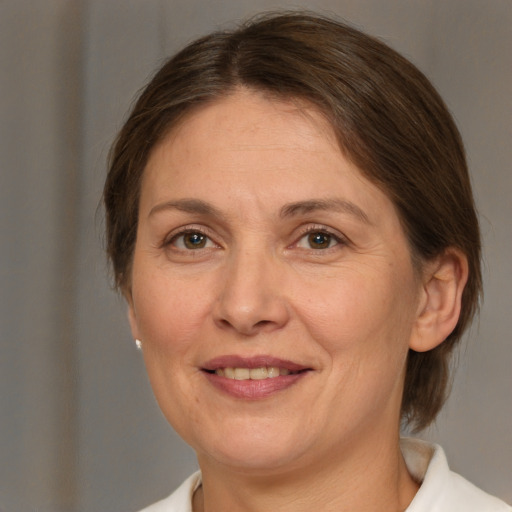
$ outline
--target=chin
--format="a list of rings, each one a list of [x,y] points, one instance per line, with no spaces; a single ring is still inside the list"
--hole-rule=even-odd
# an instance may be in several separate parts
[[[307,440],[299,431],[295,437],[284,429],[277,428],[266,425],[258,429],[253,428],[241,430],[237,429],[227,432],[221,437],[215,439],[192,444],[194,445],[200,461],[203,453],[205,458],[213,459],[218,463],[243,471],[255,472],[262,471],[268,472],[273,470],[277,471],[291,465],[297,460],[301,459],[306,451]],[[227,444],[226,439],[230,440]]]
[[[259,448],[241,451],[232,450],[228,451],[217,452],[209,456],[215,458],[216,462],[236,470],[257,475],[261,473],[262,476],[267,476],[287,470],[294,466],[294,462],[300,459],[300,455],[294,450],[292,454],[288,451],[274,450],[266,446],[263,450]]]

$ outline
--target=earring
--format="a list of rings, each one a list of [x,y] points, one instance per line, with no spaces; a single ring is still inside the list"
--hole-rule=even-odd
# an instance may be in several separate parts
[[[138,350],[142,350],[142,342],[140,340],[136,339],[135,342],[136,347]]]

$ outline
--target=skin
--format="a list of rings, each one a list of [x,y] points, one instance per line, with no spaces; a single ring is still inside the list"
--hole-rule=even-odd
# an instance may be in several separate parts
[[[256,92],[243,90],[191,114],[153,150],[142,181],[139,221],[130,288],[127,293],[133,337],[142,340],[145,363],[154,392],[167,420],[196,451],[204,480],[194,499],[194,511],[257,510],[404,511],[419,488],[408,473],[398,447],[400,406],[408,348],[426,350],[441,342],[458,312],[457,305],[464,279],[462,259],[455,252],[420,275],[413,267],[409,247],[394,206],[385,194],[367,180],[340,151],[331,128],[319,114],[305,105],[271,100]],[[292,386],[255,400],[234,397],[213,386],[202,369],[209,359],[227,355],[251,356],[264,355],[289,360],[310,369]],[[439,310],[450,311],[450,322],[439,317]],[[199,248],[190,243],[200,239]]]

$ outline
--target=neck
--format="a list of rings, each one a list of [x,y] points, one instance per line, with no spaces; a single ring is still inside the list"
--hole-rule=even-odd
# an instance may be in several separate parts
[[[375,435],[375,443],[365,444],[365,449],[358,449],[353,445],[341,451],[344,455],[338,458],[331,453],[317,459],[317,463],[302,464],[296,467],[261,473],[231,468],[199,456],[203,477],[203,485],[194,495],[193,512],[219,512],[227,510],[236,510],[242,512],[259,512],[271,510],[302,512],[317,510],[344,512],[354,511],[363,512],[396,512],[405,510],[417,492],[418,486],[409,474],[400,451],[398,438],[391,441]]]

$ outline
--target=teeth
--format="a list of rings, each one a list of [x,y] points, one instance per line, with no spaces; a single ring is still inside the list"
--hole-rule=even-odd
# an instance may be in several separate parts
[[[274,367],[246,368],[233,368],[227,367],[225,368],[219,368],[215,371],[216,375],[225,377],[230,379],[241,380],[261,380],[274,377],[290,375],[291,371],[285,368]]]
[[[237,380],[248,380],[250,377],[250,370],[247,368],[235,368],[234,371],[234,379]]]
[[[266,367],[252,369],[250,369],[250,379],[253,380],[261,380],[270,377],[269,372],[269,371]]]
[[[269,367],[268,370],[268,376],[269,378],[273,378],[279,376],[280,372],[279,368],[275,367]]]

